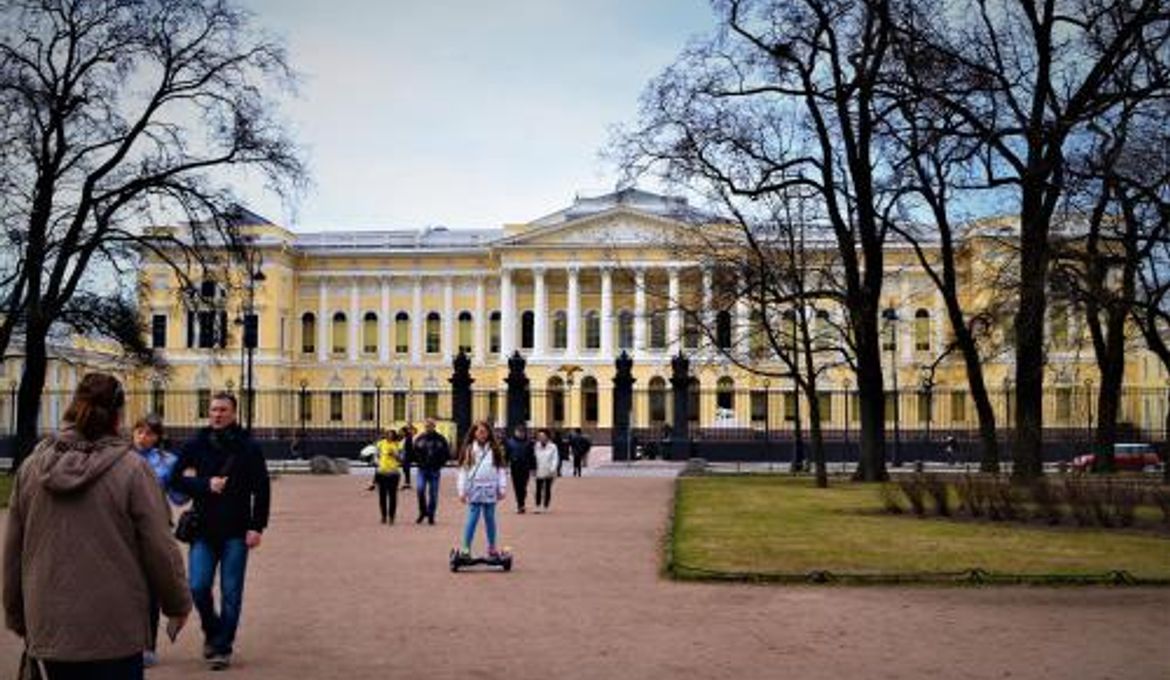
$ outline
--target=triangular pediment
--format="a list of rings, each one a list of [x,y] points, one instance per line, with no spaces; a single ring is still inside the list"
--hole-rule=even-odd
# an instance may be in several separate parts
[[[695,230],[700,226],[625,208],[620,208],[558,224],[541,227],[507,238],[502,245],[508,246],[543,247],[648,247],[674,245],[696,238]]]

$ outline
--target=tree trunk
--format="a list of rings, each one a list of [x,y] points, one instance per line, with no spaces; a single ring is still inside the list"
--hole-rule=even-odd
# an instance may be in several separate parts
[[[1013,477],[1022,481],[1033,480],[1042,476],[1043,419],[1044,331],[1043,321],[1046,317],[1048,269],[1048,232],[1046,220],[1042,218],[1040,191],[1025,187],[1021,213],[1019,307],[1014,321],[1016,353],[1016,394],[1015,439],[1013,446]]]
[[[38,438],[38,426],[41,404],[41,399],[47,375],[47,348],[46,331],[30,326],[25,341],[26,347],[24,368],[17,397],[17,425],[13,467],[14,471],[34,448]]]
[[[885,481],[888,477],[885,464],[884,391],[875,309],[869,314],[861,314],[856,321],[857,371],[861,424],[859,464],[853,478],[858,481]]]
[[[1098,365],[1101,383],[1098,394],[1098,414],[1096,431],[1094,437],[1094,470],[1100,472],[1111,472],[1115,471],[1114,448],[1117,437],[1117,424],[1125,366],[1124,345],[1125,347],[1124,326],[1127,310],[1119,305],[1115,304],[1109,308],[1105,338],[1104,356],[1099,358]]]
[[[809,404],[809,413],[810,419],[809,430],[812,448],[813,462],[815,469],[815,480],[817,488],[828,488],[825,446],[821,421],[821,416],[819,400],[816,391],[816,384],[815,379],[807,382],[806,399]]]
[[[964,325],[957,301],[948,299],[947,306],[957,344],[964,360],[968,380],[968,384],[977,416],[980,445],[980,471],[986,473],[999,473],[999,450],[995,416],[987,389],[981,361],[976,344],[968,328]]]

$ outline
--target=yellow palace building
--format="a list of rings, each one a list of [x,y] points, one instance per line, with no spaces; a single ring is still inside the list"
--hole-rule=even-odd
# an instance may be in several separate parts
[[[178,425],[196,423],[212,391],[241,389],[248,379],[244,332],[255,321],[255,349],[251,357],[255,428],[289,432],[327,429],[370,432],[374,427],[430,415],[449,419],[452,357],[460,351],[471,357],[475,416],[503,425],[508,357],[518,351],[527,361],[532,426],[583,427],[605,437],[613,419],[611,397],[616,357],[625,350],[635,361],[634,427],[653,429],[670,421],[670,358],[680,352],[689,357],[696,386],[690,410],[699,429],[784,432],[806,413],[788,380],[760,378],[733,366],[683,308],[724,316],[736,330],[749,326],[746,306],[715,312],[718,260],[680,257],[675,242],[708,219],[681,199],[628,189],[606,195],[576,199],[568,207],[531,221],[490,229],[293,232],[245,211],[238,218],[257,255],[252,269],[237,267],[220,282],[208,276],[187,304],[169,267],[143,255],[141,311],[149,321],[153,343],[169,365],[167,373],[140,372],[133,380],[136,409],[160,411]],[[884,294],[897,319],[887,323],[886,378],[897,374],[900,424],[906,431],[970,431],[975,417],[958,356],[937,361],[948,335],[941,299],[917,266],[910,248],[891,245]],[[1090,422],[1095,374],[1086,331],[1067,309],[1053,306],[1048,426],[1081,431]],[[1145,350],[1130,352],[1122,420],[1146,431],[1160,430],[1165,420],[1167,375]],[[971,307],[986,304],[988,276],[980,270],[996,259],[994,229],[970,230],[962,247],[963,280]],[[842,366],[826,372],[821,402],[826,428],[847,434],[857,426],[857,409],[849,372]],[[1002,420],[1010,405],[1011,355],[1006,349],[989,359],[987,373]],[[923,380],[931,363],[939,364],[928,386]]]

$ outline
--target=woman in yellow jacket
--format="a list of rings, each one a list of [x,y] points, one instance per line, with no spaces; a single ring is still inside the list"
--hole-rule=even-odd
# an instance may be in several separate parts
[[[395,520],[397,501],[397,490],[401,476],[402,444],[399,434],[393,428],[386,432],[386,437],[377,442],[376,470],[374,480],[378,490],[379,507],[383,524],[393,524]]]

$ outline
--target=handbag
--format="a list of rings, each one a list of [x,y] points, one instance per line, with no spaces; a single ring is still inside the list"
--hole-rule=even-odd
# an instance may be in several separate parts
[[[202,516],[194,505],[181,513],[175,525],[174,534],[175,538],[181,542],[190,544],[200,537],[202,530]],[[226,461],[218,476],[226,476],[234,461],[235,454],[231,454]]]
[[[36,659],[30,655],[27,650],[22,652],[18,673],[17,680],[48,680],[48,676],[47,671],[42,660]]]

